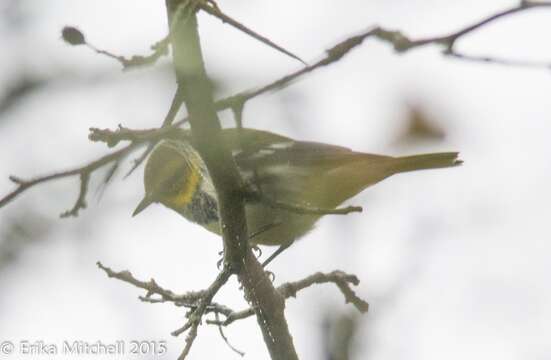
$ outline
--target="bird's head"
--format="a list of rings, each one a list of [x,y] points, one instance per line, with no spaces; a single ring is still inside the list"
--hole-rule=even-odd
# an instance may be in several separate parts
[[[164,140],[156,146],[147,160],[144,173],[144,177],[145,195],[134,211],[133,216],[138,214],[151,204],[155,202],[159,202],[166,206],[175,210],[180,211],[186,207],[191,201],[198,188],[202,177],[199,166],[197,153],[192,149],[190,145],[184,142],[175,140]]]

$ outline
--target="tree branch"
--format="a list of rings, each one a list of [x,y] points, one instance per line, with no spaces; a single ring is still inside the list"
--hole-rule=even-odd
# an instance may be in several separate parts
[[[209,1],[199,1],[197,6],[207,13],[221,20],[222,22],[230,24],[230,25],[255,39],[276,50],[294,59],[299,61],[305,65],[308,65],[301,58],[291,52],[280,46],[276,44],[272,41],[266,37],[250,29],[241,23],[229,16],[225,14],[216,6],[209,5]]]
[[[314,64],[284,76],[274,81],[255,89],[244,91],[234,95],[216,101],[214,105],[217,111],[222,111],[228,109],[235,109],[239,115],[244,104],[248,101],[268,92],[282,89],[291,84],[296,80],[316,70],[329,65],[342,59],[345,55],[358,46],[362,44],[367,37],[374,35],[376,28],[370,30],[346,39],[335,45],[327,51],[325,56]],[[116,130],[90,128],[91,132],[89,136],[90,140],[106,142],[110,147],[121,141],[148,141],[153,140],[167,136],[173,129],[180,126],[189,121],[189,116],[176,122],[170,127],[159,129],[135,130],[125,128],[121,126]]]
[[[412,49],[433,44],[444,46],[443,54],[457,59],[486,63],[526,67],[551,67],[551,63],[531,62],[516,60],[511,60],[496,58],[489,56],[472,56],[458,52],[455,48],[457,40],[498,20],[510,15],[537,8],[551,7],[551,2],[535,1],[520,1],[518,5],[486,17],[474,23],[449,34],[440,36],[436,36],[417,40],[412,40],[401,32],[388,30],[380,27],[375,29],[374,35],[381,40],[391,43],[396,51],[400,53],[406,52]]]
[[[114,54],[108,51],[100,49],[87,41],[83,33],[77,28],[70,26],[65,26],[62,30],[62,39],[72,46],[84,45],[98,54],[106,56],[116,60],[123,66],[123,70],[129,70],[129,69],[141,66],[152,65],[161,57],[168,54],[168,44],[169,46],[168,36],[151,46],[153,53],[147,56],[135,55],[128,59],[126,57]]]
[[[362,212],[363,208],[360,206],[349,206],[341,208],[332,209],[328,208],[323,208],[313,207],[301,204],[294,204],[281,201],[271,198],[267,196],[260,192],[255,192],[248,195],[249,199],[259,201],[273,208],[277,208],[285,210],[291,212],[299,214],[328,215],[347,215],[353,212]]]
[[[185,21],[174,22],[173,16],[182,2],[175,0],[166,0],[168,23],[177,25],[171,31],[174,63],[178,85],[181,90],[189,115],[192,134],[196,142],[196,146],[209,171],[218,196],[220,220],[224,245],[224,274],[237,273],[248,299],[256,310],[258,321],[272,359],[290,360],[298,359],[283,312],[284,303],[248,246],[248,234],[242,194],[243,183],[237,168],[230,153],[221,140],[221,129],[213,99],[211,84],[206,73],[198,33],[195,12]],[[180,358],[184,358],[196,335],[197,327],[192,325],[185,348]],[[205,308],[212,298],[205,297],[202,303]],[[198,312],[199,318],[203,312]]]
[[[218,275],[214,282],[204,292],[199,301],[197,308],[189,315],[187,323],[181,328],[176,330],[171,333],[174,336],[178,336],[189,329],[184,349],[178,359],[185,359],[189,353],[190,350],[197,335],[198,328],[201,323],[202,318],[207,308],[211,303],[213,298],[223,285],[225,285],[227,281],[232,274],[230,267],[225,266],[221,272]]]
[[[495,21],[509,15],[536,8],[551,7],[551,2],[521,1],[518,5],[482,19],[477,22],[450,34],[416,40],[412,40],[398,31],[393,31],[378,27],[374,28],[351,37],[337,44],[326,52],[326,56],[317,62],[256,89],[245,91],[217,101],[215,105],[216,111],[242,107],[247,101],[267,92],[283,89],[305,75],[315,70],[338,61],[349,52],[363,42],[366,38],[374,36],[383,41],[391,43],[396,51],[403,52],[431,44],[444,45],[443,55],[458,59],[470,61],[526,67],[551,68],[551,63],[503,59],[486,56],[473,56],[457,52],[454,47],[458,39]],[[12,176],[10,179],[19,186],[0,200],[0,209],[24,191],[38,184],[52,180],[77,175],[81,175],[83,170],[88,168],[90,173],[107,163],[119,159],[135,148],[141,142],[159,139],[168,134],[176,127],[180,126],[190,119],[187,117],[162,129],[140,130],[132,130],[121,127],[118,131],[103,130],[91,128],[90,140],[95,141],[105,141],[108,145],[113,146],[120,141],[132,141],[132,146],[101,157],[92,163],[75,169],[44,176],[31,180],[25,181]],[[134,164],[132,171],[144,161],[149,151],[149,147]],[[77,41],[71,40],[75,46],[85,41],[83,35],[77,31]],[[73,34],[76,28],[65,28]],[[169,114],[177,114],[169,110]]]
[[[86,195],[87,195],[90,176],[90,171],[82,171],[80,174],[80,186],[79,195],[75,204],[73,208],[61,214],[60,217],[65,218],[70,216],[77,217],[80,209],[85,209],[87,205],[86,202]]]
[[[133,285],[139,288],[146,290],[146,295],[139,299],[145,302],[155,303],[169,301],[178,306],[184,306],[193,309],[185,316],[189,319],[182,327],[172,332],[172,336],[178,336],[189,329],[185,347],[180,358],[186,358],[197,335],[197,331],[203,316],[206,312],[213,312],[225,314],[232,311],[225,307],[211,302],[213,298],[221,287],[225,284],[231,275],[231,273],[227,267],[221,271],[213,283],[205,290],[178,295],[169,290],[160,287],[154,279],[147,282],[141,281],[137,279],[127,270],[118,272],[114,271],[111,268],[104,266],[99,260],[96,265],[101,269],[111,278],[115,278]],[[152,298],[151,296],[157,294],[161,298]]]
[[[350,287],[350,284],[357,286],[360,280],[354,275],[347,274],[339,270],[335,270],[330,273],[324,273],[318,272],[304,279],[294,282],[284,283],[277,288],[278,292],[286,299],[296,296],[298,292],[312,286],[317,284],[334,283],[339,289],[345,298],[345,302],[353,304],[360,313],[367,313],[370,304],[358,297]],[[254,313],[254,308],[250,308],[236,312],[223,313],[226,317],[225,321],[210,320],[206,320],[206,324],[227,326],[236,321],[251,317]]]
[[[78,210],[85,207],[85,198],[87,193],[89,176],[92,172],[101,167],[119,159],[127,154],[137,146],[133,143],[119,150],[101,157],[100,158],[85,165],[65,171],[57,172],[52,174],[39,177],[29,180],[24,180],[13,175],[8,178],[17,185],[17,188],[0,199],[0,208],[4,206],[13,200],[19,195],[28,189],[36,185],[58,179],[79,175],[81,179],[81,183],[79,196],[75,205],[72,209],[62,214],[61,216],[66,216],[70,215],[77,216]]]
[[[142,302],[155,303],[171,302],[176,306],[184,306],[192,310],[185,315],[188,319],[185,325],[171,333],[176,336],[190,329],[191,336],[195,338],[197,334],[197,328],[203,315],[209,313],[215,313],[215,320],[207,319],[206,324],[226,327],[236,321],[250,317],[255,314],[255,309],[251,307],[240,311],[235,311],[223,305],[212,302],[212,298],[227,279],[222,277],[230,275],[223,272],[208,289],[199,291],[192,291],[179,295],[170,290],[162,288],[153,278],[146,282],[137,279],[127,270],[117,272],[97,261],[97,266],[105,272],[108,277],[117,279],[130,284],[146,291],[146,295],[138,297]],[[332,283],[338,287],[343,295],[346,303],[352,303],[361,314],[367,312],[369,307],[368,303],[357,296],[350,286],[359,286],[359,279],[353,275],[336,270],[329,273],[318,272],[299,281],[284,283],[277,288],[277,292],[285,299],[296,297],[297,293],[314,285]],[[187,336],[185,353],[187,354],[193,340],[189,341],[190,335]],[[226,337],[221,335],[225,342],[235,351],[240,354],[242,353],[229,344]],[[219,314],[224,316],[225,320],[220,320]],[[152,297],[159,294],[160,298]]]
[[[114,278],[130,284],[142,289],[146,290],[146,294],[144,298],[139,299],[148,303],[149,301],[145,299],[150,299],[154,295],[160,295],[161,298],[151,302],[160,302],[169,301],[174,303],[178,306],[186,306],[190,307],[195,306],[198,300],[205,295],[205,291],[191,292],[182,295],[178,295],[169,290],[165,289],[158,285],[154,278],[147,282],[141,281],[135,278],[130,271],[127,270],[118,272],[114,271],[111,268],[104,266],[99,260],[96,264],[100,269],[104,271],[109,278]]]

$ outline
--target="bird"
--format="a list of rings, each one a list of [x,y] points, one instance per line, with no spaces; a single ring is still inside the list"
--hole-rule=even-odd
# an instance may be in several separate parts
[[[248,196],[245,205],[246,220],[249,234],[249,242],[252,246],[265,245],[280,246],[262,265],[266,265],[285,249],[312,230],[319,219],[326,214],[322,209],[326,209],[328,213],[363,190],[395,174],[419,170],[452,167],[462,164],[457,152],[441,152],[397,157],[356,152],[345,147],[310,141],[301,141],[267,131],[248,128],[225,128],[221,133],[225,147],[230,151],[244,183],[251,192],[260,196]],[[131,216],[135,216],[153,203],[159,203],[175,211],[191,222],[195,223],[216,234],[221,235],[216,191],[206,165],[194,145],[190,130],[180,129],[175,135],[157,143],[146,161],[144,172],[145,194]]]

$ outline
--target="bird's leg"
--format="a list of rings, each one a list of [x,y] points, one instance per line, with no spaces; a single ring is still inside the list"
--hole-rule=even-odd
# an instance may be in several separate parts
[[[293,242],[292,241],[287,243],[282,244],[279,248],[262,263],[262,267],[264,268],[273,260],[280,254],[285,250],[292,245]]]
[[[274,222],[264,225],[259,229],[249,236],[249,241],[253,240],[256,237],[272,229],[277,226],[281,225],[283,223],[280,221],[274,221]]]
[[[249,242],[257,236],[281,224],[281,222],[274,222],[263,226],[258,230],[254,233],[249,236]],[[254,244],[251,244],[251,248],[258,253],[257,258],[261,257],[262,255],[262,251],[260,247],[256,244],[252,243]],[[221,257],[221,259],[217,261],[217,267],[220,271],[223,260],[224,251],[223,250],[218,253]]]
[[[282,222],[278,220],[274,221],[274,222],[267,224],[263,226],[254,233],[250,235],[249,240],[253,239],[258,236],[282,224]],[[259,180],[259,175],[256,168],[253,171],[253,177],[251,185],[255,185],[257,189],[256,188],[256,193],[253,191],[253,196],[257,197],[259,194],[261,199],[263,195],[263,190],[261,186],[261,182]],[[282,245],[267,259],[262,263],[262,267],[264,268],[281,253],[291,245],[294,242],[292,241]]]

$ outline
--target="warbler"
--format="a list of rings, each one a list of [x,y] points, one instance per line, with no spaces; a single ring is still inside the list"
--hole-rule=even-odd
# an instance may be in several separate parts
[[[457,152],[447,152],[398,157],[371,154],[356,152],[344,147],[308,141],[298,141],[271,132],[244,128],[231,128],[222,130],[222,139],[230,151],[244,181],[252,191],[261,195],[247,201],[245,207],[250,244],[275,245],[281,246],[267,262],[287,247],[313,229],[316,222],[324,215],[323,211],[315,213],[309,209],[333,209],[368,187],[394,174],[425,169],[451,167],[461,164]],[[152,203],[160,203],[177,212],[187,219],[202,226],[213,233],[220,234],[217,195],[205,163],[193,146],[190,130],[182,130],[176,137],[159,142],[152,151],[146,163],[144,173],[145,196],[134,211],[133,217]]]

